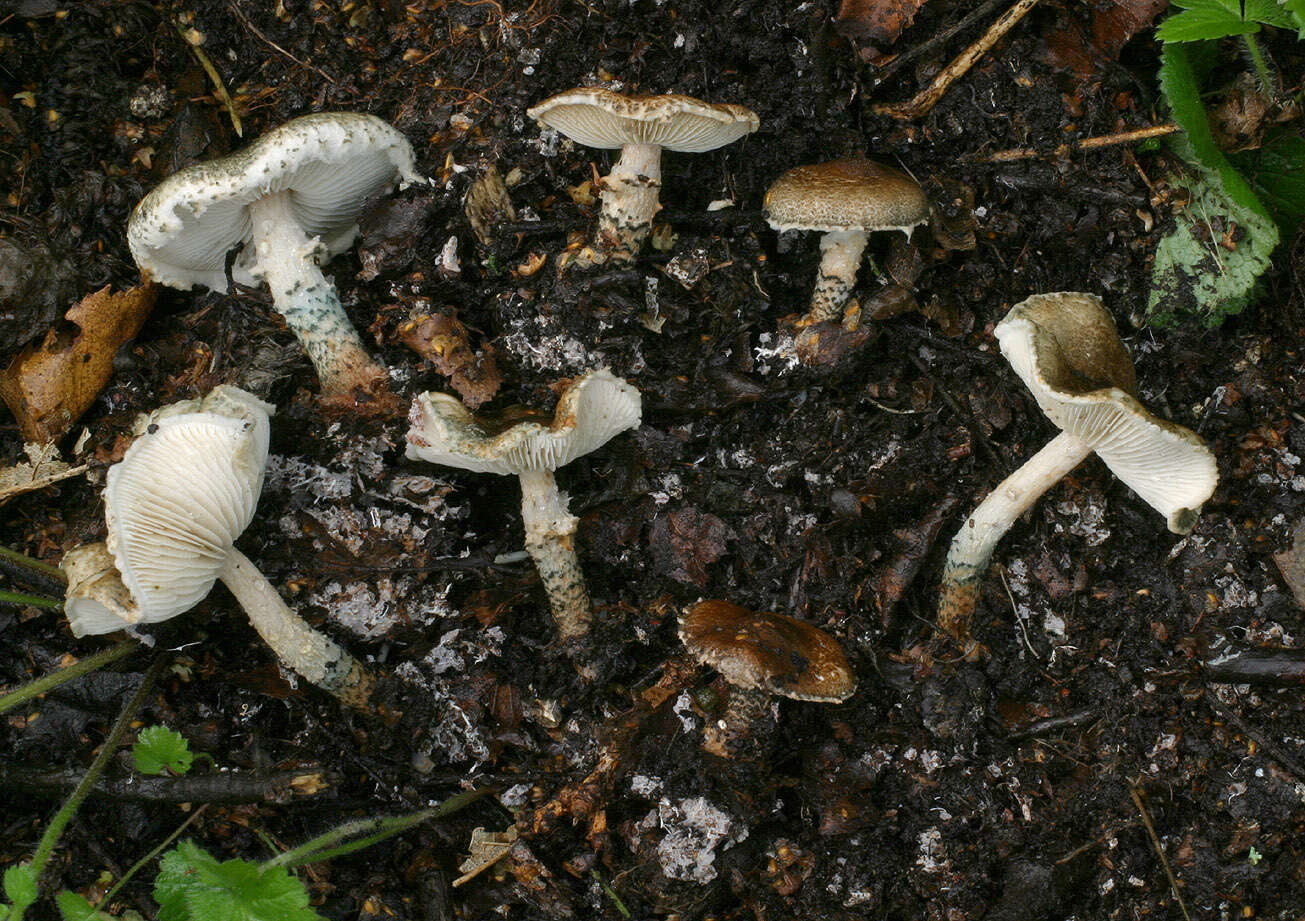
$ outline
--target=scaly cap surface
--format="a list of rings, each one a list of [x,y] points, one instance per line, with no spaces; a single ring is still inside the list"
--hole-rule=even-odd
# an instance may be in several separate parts
[[[928,200],[918,183],[900,171],[866,159],[846,159],[792,168],[778,178],[767,191],[764,204],[768,222],[774,230],[855,231],[900,230],[907,233],[917,225],[928,220],[930,209]]]

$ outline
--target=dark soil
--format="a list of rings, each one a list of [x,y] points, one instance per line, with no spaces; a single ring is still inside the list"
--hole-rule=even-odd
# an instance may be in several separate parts
[[[329,264],[346,307],[392,369],[403,398],[447,383],[397,338],[409,313],[454,308],[477,347],[492,343],[505,383],[488,408],[553,406],[553,382],[605,364],[643,392],[644,426],[562,470],[598,615],[589,681],[559,647],[534,569],[510,555],[523,547],[517,484],[404,460],[404,419],[323,419],[312,369],[262,293],[168,292],[85,419],[93,476],[12,500],[0,512],[0,542],[49,561],[104,532],[98,488],[136,413],[236,382],[276,403],[271,468],[256,520],[239,544],[303,614],[389,677],[385,712],[358,716],[283,674],[223,589],[185,617],[152,631],[173,664],[140,719],[177,728],[220,769],[261,774],[321,767],[323,790],[230,803],[218,775],[190,791],[214,801],[187,833],[216,855],[259,859],[352,817],[403,813],[481,785],[499,791],[453,817],[302,873],[320,913],[331,919],[567,918],[962,919],[1179,917],[1162,850],[1194,918],[1298,917],[1305,903],[1305,707],[1299,686],[1215,684],[1200,663],[1240,647],[1296,646],[1303,614],[1273,563],[1305,509],[1302,242],[1285,243],[1258,306],[1216,330],[1139,328],[1153,248],[1168,220],[1167,155],[1119,147],[994,165],[984,156],[1161,123],[1151,31],[1073,71],[1051,53],[1051,37],[1090,33],[1096,3],[1046,0],[918,122],[872,115],[871,104],[908,98],[985,26],[929,48],[883,83],[833,27],[833,2],[532,3],[297,0],[183,4],[22,0],[0,19],[0,232],[33,280],[0,322],[0,348],[34,339],[84,292],[139,281],[124,239],[128,211],[164,174],[242,143],[173,18],[194,27],[242,112],[246,139],[293,116],[331,108],[375,113],[405,132],[433,186],[396,193],[366,218],[359,247]],[[1003,542],[986,581],[974,635],[991,654],[978,665],[959,661],[931,627],[941,562],[951,535],[982,496],[1054,434],[997,350],[991,326],[1030,292],[1097,292],[1112,309],[1137,361],[1142,397],[1159,413],[1199,432],[1219,458],[1221,484],[1195,532],[1183,540],[1094,458],[1046,496]],[[759,132],[716,153],[664,157],[663,213],[676,237],[626,270],[558,275],[557,257],[594,217],[567,194],[612,158],[543,136],[524,110],[550,94],[596,79],[752,107]],[[863,267],[857,298],[908,310],[872,322],[873,340],[812,371],[770,356],[782,316],[803,311],[819,258],[814,234],[778,239],[758,212],[766,186],[790,166],[860,153],[900,165],[926,184],[940,216],[907,247],[876,238],[870,255],[907,293]],[[704,596],[797,615],[839,636],[859,677],[859,692],[841,706],[785,702],[749,750],[727,763],[700,751],[700,725],[727,693],[709,670],[689,668],[675,634],[676,613]],[[143,652],[16,713],[3,729],[0,865],[23,860],[152,658]],[[130,798],[125,756],[67,831],[44,885],[92,893],[169,835],[190,814],[165,794]],[[56,615],[0,612],[0,684],[15,684],[104,645],[74,640]],[[517,216],[481,245],[461,209],[468,186],[490,165],[507,177]],[[515,823],[522,834],[510,860],[453,890],[474,826],[500,832]],[[930,0],[893,50],[908,51],[962,17],[971,4]],[[604,754],[616,767],[564,808],[546,804],[595,769]],[[116,900],[153,919],[149,867]],[[1270,47],[1284,73],[1301,73],[1301,55],[1285,37]],[[445,272],[440,253],[454,235],[461,273]],[[675,279],[695,260],[709,269],[689,288]],[[16,459],[21,441],[10,426],[3,450]]]

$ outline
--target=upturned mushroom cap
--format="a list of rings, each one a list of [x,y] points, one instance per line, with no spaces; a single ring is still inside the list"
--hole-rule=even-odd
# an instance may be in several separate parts
[[[78,637],[113,632],[140,621],[140,610],[124,583],[105,542],[96,542],[77,547],[67,552],[59,564],[68,582],[64,606],[64,612],[74,635]]]
[[[598,448],[618,434],[641,423],[641,401],[638,389],[602,368],[574,380],[560,398],[551,425],[525,421],[496,434],[488,433],[456,398],[446,394],[424,393],[415,400],[410,415],[411,428],[408,434],[407,457],[471,471],[507,475],[533,471],[554,470]]]
[[[900,171],[866,159],[845,159],[818,164],[795,167],[781,175],[767,191],[764,206],[770,226],[778,231],[811,230],[824,232],[898,230],[908,233],[916,226],[929,219],[930,203],[918,183]]]
[[[830,635],[805,622],[777,613],[756,613],[726,601],[710,600],[697,604],[682,616],[679,623],[679,635],[689,653],[698,661],[715,669],[732,685],[746,689],[756,689],[798,700],[833,703],[845,700],[856,690],[856,681],[846,657],[837,641]]]
[[[236,539],[251,522],[261,491],[268,450],[271,406],[235,387],[221,386],[202,400],[174,404],[137,421],[138,436],[119,463],[110,468],[104,495],[109,536],[107,543],[123,581],[139,609],[139,622],[150,623],[168,619],[193,607],[208,594],[226,562]]]
[[[1124,483],[1167,518],[1169,530],[1185,534],[1195,525],[1201,505],[1211,496],[1218,480],[1215,458],[1197,435],[1190,430],[1154,416],[1135,399],[1136,381],[1133,365],[1116,331],[1113,319],[1097,296],[1072,291],[1032,296],[1011,309],[994,330],[1004,355],[1046,414],[1062,430],[1089,445]]]
[[[539,122],[588,147],[614,149],[630,144],[656,145],[675,152],[705,152],[724,146],[759,128],[759,117],[746,107],[730,104],[710,104],[689,96],[672,94],[630,97],[599,87],[585,87],[560,93],[530,108],[526,113]]]
[[[357,232],[357,219],[368,201],[394,187],[423,180],[416,172],[412,149],[404,135],[377,117],[358,113],[330,112],[298,117],[268,132],[251,145],[224,158],[190,166],[166,178],[136,206],[129,221],[128,241],[137,265],[159,283],[186,290],[198,284],[216,291],[227,291],[225,260],[230,249],[249,242],[252,233],[248,204],[271,193],[292,192],[294,212],[308,237],[319,237],[329,256],[349,248]],[[231,270],[233,279],[243,284],[255,284],[251,271],[253,253],[247,247]]]

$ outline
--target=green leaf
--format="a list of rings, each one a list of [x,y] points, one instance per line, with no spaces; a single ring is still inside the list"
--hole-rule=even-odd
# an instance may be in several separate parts
[[[5,871],[3,877],[3,886],[5,894],[12,905],[11,917],[20,918],[26,909],[37,900],[38,886],[36,875],[29,863],[11,865]]]
[[[1196,320],[1208,326],[1218,325],[1226,316],[1240,312],[1249,302],[1258,278],[1268,269],[1272,252],[1280,240],[1275,222],[1229,195],[1214,172],[1194,164],[1196,171],[1191,178],[1170,178],[1176,185],[1186,187],[1192,195],[1187,206],[1174,214],[1175,226],[1157,245],[1147,314],[1148,320],[1162,326],[1181,320]],[[1221,244],[1226,239],[1232,239],[1232,250]]]
[[[61,914],[62,921],[115,921],[111,916],[103,912],[96,911],[93,905],[81,895],[64,889],[56,895],[56,902]]]
[[[132,755],[137,771],[149,775],[170,774],[183,775],[190,769],[193,759],[186,739],[175,731],[163,726],[151,726],[141,730],[132,749]]]
[[[159,921],[325,921],[322,917],[309,907],[306,889],[300,881],[282,867],[262,869],[256,864],[237,859],[220,862],[188,839],[162,858],[159,873],[155,880],[154,897],[160,903]]]
[[[1283,239],[1291,239],[1305,219],[1305,138],[1286,130],[1278,130],[1267,135],[1260,149],[1235,155],[1233,161],[1248,178],[1253,188],[1277,224]]]
[[[1257,32],[1260,27],[1258,23],[1243,18],[1238,0],[1176,0],[1174,5],[1186,8],[1166,18],[1157,29],[1157,38],[1166,43],[1178,43],[1220,38]],[[1248,8],[1256,0],[1248,0]]]
[[[1293,23],[1293,27],[1298,29],[1298,38],[1305,41],[1305,0],[1279,0],[1279,5]]]
[[[1275,0],[1245,0],[1244,7],[1244,13],[1245,19],[1274,27],[1291,29],[1296,27],[1292,17],[1288,11]]]

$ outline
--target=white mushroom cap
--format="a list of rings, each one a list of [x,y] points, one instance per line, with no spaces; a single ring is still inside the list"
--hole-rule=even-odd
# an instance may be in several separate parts
[[[795,167],[782,174],[768,189],[764,202],[768,222],[776,231],[803,230],[830,232],[899,230],[909,234],[914,227],[928,220],[930,211],[929,201],[918,183],[903,172],[863,158],[856,158]]]
[[[140,611],[123,582],[105,542],[97,542],[77,547],[67,552],[59,565],[68,581],[64,611],[73,634],[79,637],[113,632],[140,621]]]
[[[399,131],[373,115],[333,112],[299,117],[265,134],[249,146],[226,157],[190,166],[168,177],[136,206],[129,222],[128,241],[137,265],[157,282],[184,290],[199,284],[217,291],[227,291],[225,264],[228,251],[252,238],[248,204],[271,193],[291,192],[295,214],[308,237],[319,237],[329,257],[349,248],[356,235],[358,218],[367,201],[402,183],[424,181],[416,172],[411,145]],[[246,250],[233,266],[232,277],[243,285],[256,283],[251,271],[252,253]]]
[[[203,400],[174,404],[138,421],[139,434],[120,462],[109,469],[105,497],[108,544],[124,583],[139,608],[139,622],[150,623],[168,619],[190,609],[208,594],[230,555],[234,542],[251,521],[261,492],[268,449],[271,406],[236,387],[221,386]]]
[[[605,369],[590,372],[572,382],[560,398],[551,425],[525,421],[494,435],[487,432],[457,399],[445,394],[425,393],[415,399],[410,416],[407,457],[467,470],[505,475],[556,469],[598,448],[618,434],[641,423],[641,398],[637,389]]]
[[[1214,456],[1194,432],[1150,414],[1133,396],[1136,389],[1134,369],[1107,310],[1096,296],[1072,291],[1034,296],[1015,306],[993,330],[1004,354],[1047,416],[1064,431],[1090,446],[1114,473],[1167,519],[1170,531],[1186,534],[1195,525],[1200,506],[1211,497],[1218,479]]]
[[[759,123],[758,115],[745,107],[729,104],[712,104],[687,96],[675,94],[629,97],[597,86],[570,90],[556,95],[530,108],[527,114],[539,122],[588,147],[614,149],[630,144],[656,145],[672,151],[697,153],[714,150],[757,130]]]

